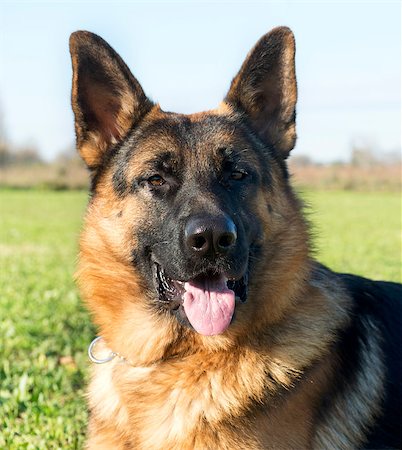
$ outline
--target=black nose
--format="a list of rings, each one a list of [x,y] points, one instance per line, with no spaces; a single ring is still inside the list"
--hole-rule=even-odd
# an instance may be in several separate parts
[[[204,256],[208,253],[225,254],[235,245],[237,238],[237,234],[236,227],[233,221],[227,216],[209,217],[203,217],[197,216],[189,219],[185,227],[185,245],[188,251],[199,256]]]

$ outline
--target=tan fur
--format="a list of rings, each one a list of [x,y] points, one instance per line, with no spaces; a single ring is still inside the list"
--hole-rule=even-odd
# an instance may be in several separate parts
[[[346,304],[338,303],[345,296],[338,286],[325,286],[326,280],[316,280],[304,287],[303,296],[289,304],[288,290],[280,294],[285,285],[280,282],[270,297],[261,296],[254,309],[247,304],[240,306],[239,315],[246,318],[266,303],[270,314],[260,314],[263,319],[253,335],[236,322],[226,336],[209,337],[180,335],[172,319],[152,315],[144,309],[140,288],[125,265],[108,260],[109,253],[98,247],[96,238],[91,246],[91,236],[83,235],[84,248],[81,256],[80,283],[85,295],[90,290],[90,296],[86,295],[101,332],[110,347],[129,359],[135,365],[133,367],[118,360],[106,365],[96,366],[89,396],[92,413],[99,424],[113,423],[111,434],[111,443],[116,435],[124,437],[134,448],[233,448],[234,442],[238,442],[238,428],[221,425],[229,419],[230,424],[239,422],[240,429],[243,423],[250,421],[262,425],[244,439],[243,448],[267,448],[263,435],[283,443],[283,448],[309,448],[309,418],[313,411],[315,396],[309,392],[312,383],[321,386],[319,373],[310,382],[298,380],[304,377],[304,371],[313,361],[324,355],[331,344],[331,328],[335,330],[346,321]],[[258,420],[248,418],[256,403],[301,383],[305,386],[296,396],[293,404],[293,393],[283,406],[273,412],[257,414]],[[286,432],[286,442],[280,427],[267,426],[273,421],[280,424],[288,415],[295,415],[298,402],[303,402],[305,412],[297,416],[300,427],[296,426]],[[271,325],[262,336],[257,334],[268,318]],[[276,316],[271,307],[276,298],[279,310]],[[95,253],[91,256],[90,249],[96,241]],[[97,431],[93,439],[100,440]],[[328,324],[328,315],[334,319]],[[329,341],[323,341],[323,336],[329,337]],[[203,435],[207,441],[199,441]],[[95,217],[99,229],[99,219]]]
[[[319,368],[301,382],[304,367],[313,358],[323,354],[322,343],[313,337],[320,329],[312,330],[302,325],[306,321],[308,314],[295,311],[291,321],[278,326],[260,347],[247,345],[233,347],[230,351],[212,352],[202,352],[154,364],[132,367],[117,360],[106,366],[96,367],[90,390],[92,413],[102,423],[114,423],[113,435],[122,435],[135,448],[186,448],[190,449],[205,436],[210,436],[197,448],[232,448],[236,441],[238,448],[310,448],[310,438],[312,418],[318,397],[329,380],[321,375],[327,368]],[[275,392],[282,388],[287,389],[294,387],[302,382],[302,387],[295,389],[286,397],[285,403],[265,412],[249,415],[252,404],[271,396],[275,399]],[[244,439],[243,446],[239,446],[239,435],[246,422],[252,429]],[[228,417],[234,425],[234,431],[224,423]],[[291,429],[284,430],[283,426],[289,421],[293,424]],[[312,342],[301,353],[302,344],[307,342]],[[295,327],[299,327],[297,336],[295,340]]]
[[[249,286],[254,301],[238,306],[238,318],[224,335],[209,337],[198,335],[179,327],[174,318],[153,313],[143,297],[143,288],[129,260],[128,249],[135,244],[136,227],[147,226],[140,217],[150,217],[133,195],[120,200],[111,188],[111,181],[106,173],[96,196],[90,205],[81,242],[81,252],[78,276],[82,293],[108,346],[131,362],[132,366],[119,360],[95,368],[89,394],[91,411],[93,416],[88,447],[94,449],[120,442],[139,449],[245,448],[310,448],[312,419],[317,398],[326,386],[323,376],[331,365],[326,359],[337,329],[347,324],[348,299],[341,288],[319,277],[308,282],[314,264],[308,258],[307,234],[305,225],[298,212],[298,201],[282,189],[280,177],[272,179],[275,194],[261,191],[255,201],[255,212],[267,232],[262,236],[266,262],[257,276],[258,284]],[[258,411],[258,403],[270,404],[271,399],[276,408]],[[323,361],[316,370],[307,369],[321,357]],[[282,402],[277,395],[288,390],[290,394]],[[284,433],[283,427],[289,420],[294,425]],[[271,203],[273,213],[268,215],[266,203]],[[303,404],[303,412],[296,413]],[[250,330],[250,321],[255,329]]]

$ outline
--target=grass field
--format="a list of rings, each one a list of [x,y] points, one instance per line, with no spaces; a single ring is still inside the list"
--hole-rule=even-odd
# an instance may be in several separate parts
[[[89,365],[86,357],[86,350],[95,333],[87,314],[81,305],[72,279],[77,251],[77,239],[87,196],[83,192],[11,191],[0,191],[1,242],[0,311],[0,448],[15,449],[74,449],[82,447],[87,417],[83,394]],[[336,270],[356,273],[373,278],[401,281],[401,207],[399,194],[394,193],[310,192],[302,194],[310,206],[307,211],[314,228],[317,258]]]

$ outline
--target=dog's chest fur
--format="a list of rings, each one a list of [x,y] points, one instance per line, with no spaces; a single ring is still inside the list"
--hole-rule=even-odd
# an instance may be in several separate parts
[[[113,435],[120,437],[118,442],[126,442],[130,448],[147,449],[180,449],[213,448],[228,449],[239,448],[250,449],[273,448],[310,448],[316,401],[328,383],[324,381],[327,370],[324,364],[314,370],[299,383],[291,376],[291,368],[283,366],[268,357],[246,350],[226,357],[218,353],[214,360],[209,359],[207,367],[200,358],[189,358],[148,367],[133,367],[121,361],[116,361],[96,368],[90,390],[91,407],[94,420],[104,424],[112,424]],[[298,383],[298,388],[282,397],[277,385],[285,386]],[[106,433],[105,439],[110,445],[111,437]],[[285,429],[287,423],[292,423],[291,429]]]

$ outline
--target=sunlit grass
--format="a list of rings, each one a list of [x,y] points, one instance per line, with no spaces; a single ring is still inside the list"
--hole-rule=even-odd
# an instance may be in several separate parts
[[[87,344],[93,335],[88,317],[81,305],[72,279],[77,246],[77,238],[85,202],[85,194],[73,192],[60,193],[46,192],[5,191],[0,193],[1,241],[0,313],[2,318],[0,322],[0,448],[23,449],[81,448],[83,440],[83,431],[86,421],[86,410],[83,400],[83,389],[87,366],[85,353]]]
[[[397,193],[371,193],[338,191],[326,192],[319,191],[306,193],[302,196],[310,207],[306,210],[313,225],[314,239],[318,259],[335,271],[355,273],[369,278],[401,281],[401,239],[402,235],[401,218],[401,196]]]

